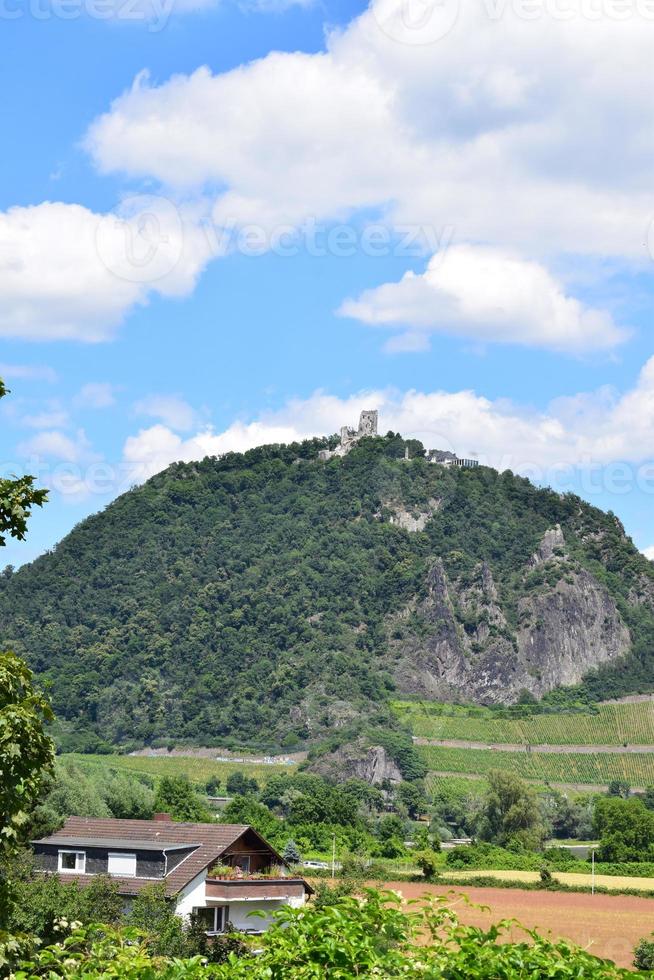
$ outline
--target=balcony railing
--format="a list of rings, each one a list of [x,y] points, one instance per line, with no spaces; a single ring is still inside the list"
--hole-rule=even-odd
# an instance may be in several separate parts
[[[302,878],[253,874],[243,876],[239,878],[228,876],[222,877],[208,876],[206,880],[205,894],[207,900],[226,901],[258,901],[286,899],[294,897],[300,898],[304,896],[307,886]]]

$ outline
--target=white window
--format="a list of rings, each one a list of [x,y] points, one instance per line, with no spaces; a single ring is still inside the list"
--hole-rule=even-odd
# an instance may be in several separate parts
[[[136,876],[136,854],[123,852],[108,852],[108,874],[123,877],[132,877]]]
[[[203,925],[204,929],[207,934],[215,934],[225,932],[227,906],[218,906],[216,907],[197,907],[193,909],[193,916]]]
[[[58,855],[58,871],[64,873],[85,873],[85,867],[86,853],[83,851],[67,850],[59,850]]]

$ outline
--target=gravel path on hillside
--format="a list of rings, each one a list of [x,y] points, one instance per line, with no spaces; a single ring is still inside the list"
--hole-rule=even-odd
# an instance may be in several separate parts
[[[458,739],[447,739],[443,740],[413,736],[414,744],[446,748],[465,749],[490,750],[509,752],[553,754],[623,754],[627,753],[642,754],[654,754],[654,745],[596,745],[542,744],[508,743],[499,742],[489,743]]]

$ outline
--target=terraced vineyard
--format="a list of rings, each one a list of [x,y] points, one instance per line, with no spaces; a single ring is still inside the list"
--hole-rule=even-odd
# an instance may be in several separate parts
[[[398,716],[409,726],[415,736],[444,740],[452,739],[496,743],[583,745],[654,745],[654,701],[616,704],[601,704],[593,711],[571,714],[542,714],[515,720],[498,718],[496,712],[484,708],[456,706],[424,701],[396,701],[393,706]]]
[[[609,754],[585,753],[552,754],[531,752],[504,752],[495,750],[442,748],[434,746],[419,746],[418,750],[431,772],[468,773],[483,775],[492,769],[503,769],[514,773],[523,778],[544,781],[572,783],[605,784],[614,779],[627,780],[633,787],[654,785],[654,754],[636,753]]]

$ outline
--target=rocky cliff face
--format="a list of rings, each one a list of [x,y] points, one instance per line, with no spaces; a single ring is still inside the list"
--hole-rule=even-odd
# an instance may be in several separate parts
[[[382,746],[367,746],[362,740],[357,740],[317,759],[309,766],[309,770],[323,776],[341,781],[353,778],[359,779],[374,785],[380,785],[384,783],[399,783],[403,778],[400,769]]]
[[[396,681],[402,691],[445,699],[457,699],[487,703],[513,703],[524,689],[538,698],[558,685],[577,684],[590,668],[628,653],[632,639],[616,605],[606,588],[568,555],[562,530],[559,526],[546,531],[537,550],[522,571],[516,584],[517,602],[512,609],[504,609],[488,564],[480,563],[470,581],[454,581],[447,576],[442,562],[436,559],[428,575],[427,594],[423,601],[408,609],[392,624],[390,644]],[[402,630],[402,620],[413,625]]]

